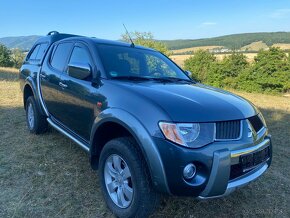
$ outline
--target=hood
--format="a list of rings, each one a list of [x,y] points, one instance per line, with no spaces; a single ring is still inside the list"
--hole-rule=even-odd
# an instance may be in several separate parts
[[[226,91],[201,84],[164,83],[150,82],[135,83],[131,82],[117,83],[130,90],[134,93],[142,96],[153,102],[167,112],[173,122],[208,122],[244,119],[256,115],[258,110],[248,101],[241,97]]]

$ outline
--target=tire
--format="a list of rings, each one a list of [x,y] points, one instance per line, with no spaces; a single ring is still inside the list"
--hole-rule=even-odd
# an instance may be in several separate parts
[[[29,131],[33,134],[40,134],[46,132],[48,127],[48,124],[45,116],[41,115],[41,114],[36,104],[35,100],[33,96],[29,96],[26,102],[26,120]]]
[[[151,182],[147,167],[141,154],[137,149],[137,145],[134,139],[129,137],[124,137],[120,138],[114,139],[106,143],[101,153],[99,163],[99,170],[98,170],[101,189],[106,203],[108,207],[116,216],[121,218],[126,217],[148,217],[156,208],[159,204],[160,197],[158,193],[154,191]],[[117,192],[123,190],[119,196],[123,196],[122,200],[118,202]],[[120,175],[117,168],[121,168],[121,175],[126,179],[120,180]],[[109,189],[113,191],[109,194]],[[132,197],[130,199],[131,193]],[[119,161],[116,159],[119,158]]]

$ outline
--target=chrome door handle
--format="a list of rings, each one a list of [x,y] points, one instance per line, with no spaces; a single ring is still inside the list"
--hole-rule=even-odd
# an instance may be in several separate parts
[[[44,79],[46,79],[47,75],[46,77],[46,74],[44,74],[40,73],[40,77]]]
[[[59,86],[63,88],[67,88],[67,84],[65,84],[61,82],[59,82]]]

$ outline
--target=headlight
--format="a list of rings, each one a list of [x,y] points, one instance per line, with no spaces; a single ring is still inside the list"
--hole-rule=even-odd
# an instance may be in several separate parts
[[[159,122],[159,126],[166,139],[167,139],[175,143],[186,147],[197,148],[201,147],[214,141],[214,124],[212,123],[177,123]]]

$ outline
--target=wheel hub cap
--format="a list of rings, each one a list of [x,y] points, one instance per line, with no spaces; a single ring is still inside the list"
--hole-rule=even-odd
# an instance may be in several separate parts
[[[29,104],[28,107],[28,113],[27,111],[28,115],[27,113],[28,118],[28,122],[31,129],[34,127],[34,113],[33,109],[32,104]]]
[[[104,174],[105,184],[109,195],[112,200],[118,207],[122,208],[126,208],[131,204],[133,197],[133,189],[130,170],[127,164],[119,155],[115,154],[111,155],[107,159],[105,163]]]

